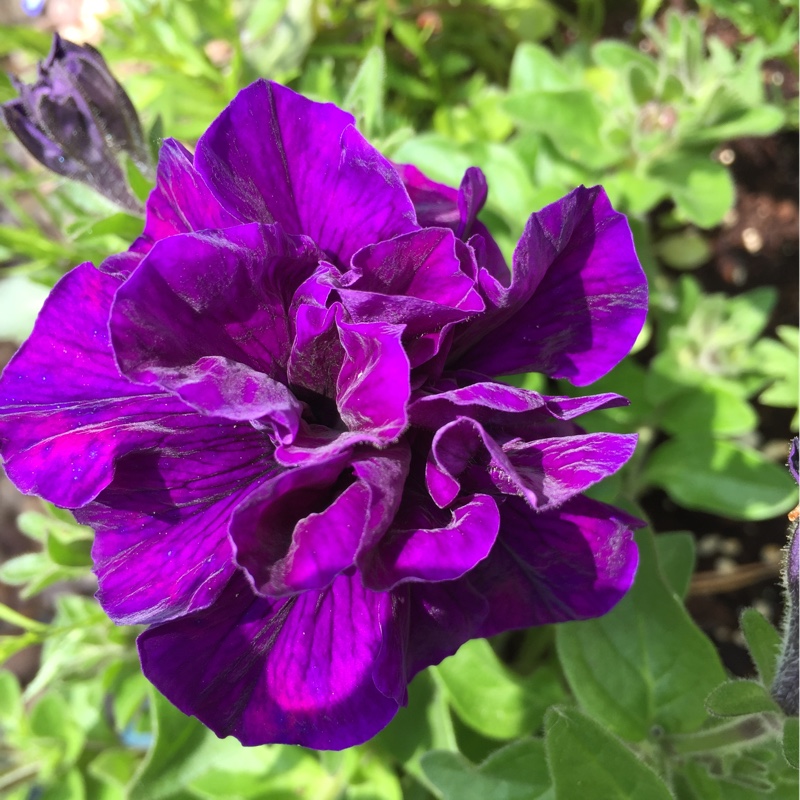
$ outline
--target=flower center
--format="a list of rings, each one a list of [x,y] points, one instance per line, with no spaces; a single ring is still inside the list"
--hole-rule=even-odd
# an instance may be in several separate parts
[[[303,419],[310,424],[322,425],[336,431],[346,431],[347,427],[340,416],[335,400],[312,390],[293,384],[291,388],[296,398],[304,404]]]

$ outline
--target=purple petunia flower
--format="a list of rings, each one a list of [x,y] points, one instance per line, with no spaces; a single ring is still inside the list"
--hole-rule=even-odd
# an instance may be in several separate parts
[[[144,673],[172,702],[222,735],[232,734],[246,744],[279,742],[338,749],[364,741],[386,725],[406,699],[409,679],[468,640],[515,628],[597,616],[611,609],[630,587],[637,562],[630,515],[581,495],[586,488],[618,469],[633,452],[635,436],[584,433],[574,420],[590,410],[624,404],[621,396],[549,397],[496,382],[500,375],[538,370],[583,385],[605,374],[627,354],[645,319],[646,286],[625,217],[613,211],[602,188],[580,188],[530,218],[509,268],[477,215],[488,193],[481,171],[469,169],[458,191],[432,182],[412,167],[394,167],[359,134],[350,115],[329,104],[314,103],[277,84],[260,81],[243,90],[200,139],[194,156],[170,139],[163,147],[143,233],[127,253],[74,269],[55,287],[32,333],[0,379],[0,440],[7,473],[20,488],[68,508],[97,531],[93,553],[101,605],[116,622],[150,624],[138,641]]]

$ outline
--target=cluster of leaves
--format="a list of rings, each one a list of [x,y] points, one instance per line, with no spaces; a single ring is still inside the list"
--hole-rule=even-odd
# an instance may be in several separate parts
[[[580,184],[604,183],[617,207],[629,214],[651,287],[651,317],[634,355],[591,389],[629,395],[631,406],[595,414],[588,427],[641,434],[632,464],[599,488],[596,496],[631,506],[653,486],[665,490],[678,505],[736,519],[763,520],[786,512],[797,495],[789,476],[759,451],[755,403],[792,408],[798,400],[797,329],[787,325],[767,334],[777,292],[761,288],[732,297],[704,293],[697,280],[670,268],[696,268],[708,258],[703,231],[718,224],[733,205],[733,183],[718,149],[734,136],[770,134],[792,124],[797,106],[763,81],[764,63],[774,58],[796,70],[797,0],[700,0],[700,16],[659,13],[659,0],[639,0],[637,22],[624,41],[600,36],[616,5],[598,0],[393,0],[120,0],[118,15],[106,21],[102,52],[127,88],[156,145],[163,134],[193,142],[238,89],[261,74],[282,80],[308,95],[336,102],[354,112],[364,133],[396,161],[415,163],[434,178],[457,185],[466,167],[476,164],[486,172],[491,192],[483,217],[509,256],[529,213]],[[148,686],[137,666],[133,629],[112,627],[90,595],[90,532],[56,509],[22,515],[20,526],[39,549],[0,566],[0,581],[18,587],[22,597],[54,597],[54,618],[43,623],[0,605],[0,619],[23,632],[0,637],[0,663],[27,646],[41,645],[41,669],[24,690],[10,672],[0,672],[0,795],[15,800],[162,800],[280,800],[297,797],[360,800],[467,800],[488,797],[560,800],[591,796],[692,800],[797,797],[797,719],[786,719],[769,696],[780,636],[757,611],[746,611],[741,622],[759,680],[728,682],[716,651],[682,606],[695,560],[691,534],[641,534],[641,568],[633,591],[613,612],[599,620],[475,641],[413,682],[409,706],[374,742],[335,755],[279,746],[245,749],[185,717]],[[70,266],[124,249],[140,230],[141,221],[118,212],[85,188],[30,169],[0,130],[0,189],[5,207],[0,218],[0,338],[22,339],[50,285]],[[0,51],[29,66],[47,53],[50,39],[32,28],[0,28]],[[736,46],[724,46],[706,29],[714,18],[730,21],[744,36]],[[546,387],[539,376],[524,376],[528,388],[572,391],[567,385]],[[670,234],[653,242],[653,210]],[[15,94],[0,75],[0,102]]]

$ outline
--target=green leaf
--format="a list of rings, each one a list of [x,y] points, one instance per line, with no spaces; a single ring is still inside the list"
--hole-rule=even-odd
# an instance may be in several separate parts
[[[45,543],[47,532],[47,518],[44,514],[34,511],[26,511],[17,516],[16,523],[21,533],[30,538],[43,544]]]
[[[19,228],[4,225],[0,225],[0,246],[9,248],[18,255],[30,260],[42,259],[46,261],[57,261],[68,253],[65,247],[60,243],[42,235],[41,231],[37,229]]]
[[[155,688],[151,687],[151,714],[154,742],[129,786],[130,800],[160,800],[168,797],[208,767],[207,752],[214,735],[196,719],[185,715],[165,699]]]
[[[50,292],[47,288],[24,275],[12,275],[1,279],[0,284],[0,340],[8,340],[19,343],[25,340],[30,334],[37,316]]]
[[[49,34],[34,28],[29,25],[1,25],[0,30],[0,52],[4,55],[19,49],[23,49],[38,57],[43,58],[47,55],[51,45],[51,38]]]
[[[759,397],[760,403],[780,407],[796,407],[800,393],[800,373],[798,353],[799,333],[797,327],[787,326],[779,326],[777,332],[782,341],[778,342],[773,339],[763,338],[756,342],[752,349],[753,363],[760,373],[774,380]]]
[[[640,553],[640,565],[633,588],[614,610],[598,619],[559,625],[556,632],[558,654],[570,687],[585,710],[615,733],[630,741],[642,741],[656,725],[668,733],[690,732],[697,729],[706,719],[703,702],[710,692],[726,678],[715,648],[694,623],[664,580],[658,567],[653,535],[645,530],[636,534]]]
[[[33,512],[25,512],[17,517],[17,523],[21,531],[34,540],[45,543],[49,536],[54,536],[62,542],[68,543],[80,540],[93,539],[93,533],[91,528],[78,524],[71,515],[67,516],[63,509],[52,509],[47,513]],[[56,512],[61,512],[59,516]]]
[[[126,241],[131,241],[142,233],[143,224],[141,219],[126,213],[121,212],[93,222],[80,235],[75,238],[75,242],[85,242],[103,236],[115,235]],[[152,187],[148,183],[148,193]]]
[[[468,642],[454,655],[435,668],[445,687],[454,710],[465,723],[487,737],[497,739],[509,739],[537,729],[541,724],[545,710],[549,705],[563,700],[563,692],[556,670],[547,663],[530,675],[523,677],[516,675],[503,665],[486,640],[479,639]]]
[[[509,79],[509,94],[514,94],[532,91],[560,91],[575,87],[576,83],[566,66],[546,47],[528,42],[523,42],[516,48],[511,65]]]
[[[661,181],[651,176],[636,174],[629,170],[622,169],[603,177],[603,183],[615,207],[620,206],[630,213],[635,214],[644,214],[668,196],[670,189]]]
[[[440,678],[434,678],[434,670],[427,670],[416,676],[409,687],[409,701],[407,706],[400,709],[394,719],[373,741],[385,756],[402,764],[405,770],[416,777],[421,776],[420,757],[426,752],[432,750],[458,750],[452,717],[449,708],[446,691]]]
[[[348,91],[343,103],[343,108],[349,111],[356,117],[359,128],[368,139],[383,133],[383,108],[385,87],[386,61],[383,49],[374,45],[367,53]]]
[[[205,800],[295,800],[299,797],[325,797],[340,777],[330,775],[324,770],[319,761],[311,752],[296,748],[277,745],[261,747],[247,748],[232,739],[214,741],[207,752],[209,759],[208,769],[195,776],[188,785],[193,797],[198,797]]]
[[[394,160],[399,163],[410,163],[417,166],[433,179],[454,186],[458,186],[466,170],[473,165],[472,159],[453,145],[453,142],[440,135],[432,133],[424,133],[407,140],[398,147],[394,154]]]
[[[798,751],[800,748],[800,737],[798,729],[798,717],[790,717],[785,720],[783,732],[782,749],[787,762],[796,769],[798,769]]]
[[[558,800],[584,800],[588,797],[618,800],[672,800],[671,794],[660,778],[622,743],[595,721],[575,708],[551,708],[545,720],[546,731],[545,742],[548,760]]]
[[[671,397],[659,410],[659,421],[666,432],[687,438],[696,437],[705,438],[709,433],[714,436],[737,436],[753,431],[758,426],[758,415],[747,400],[724,387],[710,382]]]
[[[55,564],[68,567],[91,567],[93,562],[91,557],[92,537],[78,538],[68,542],[55,535],[49,535],[47,542],[47,554]]]
[[[88,766],[88,772],[102,781],[115,784],[121,787],[126,786],[133,776],[139,760],[135,753],[127,749],[111,747],[102,751]]]
[[[750,655],[758,671],[759,676],[764,686],[771,687],[775,676],[781,641],[780,635],[771,623],[755,608],[746,608],[740,618],[740,626],[745,637]]]
[[[651,79],[655,79],[659,71],[655,60],[645,54],[638,49],[624,42],[611,39],[604,39],[594,44],[591,51],[593,59],[598,65],[614,70],[623,70],[635,65],[646,72]]]
[[[675,773],[675,784],[678,791],[677,796],[684,800],[724,800],[719,782],[712,777],[705,766],[695,761],[685,761]]]
[[[445,800],[486,800],[490,798],[502,798],[506,800],[534,800],[548,794],[551,786],[543,744],[541,740],[527,738],[510,744],[494,753],[479,766],[475,766],[460,754],[442,751],[431,751],[422,757],[422,768],[427,778]]]
[[[103,682],[104,690],[110,695],[114,726],[117,731],[121,733],[130,725],[138,711],[142,708],[149,693],[149,685],[142,673],[137,660],[131,659],[122,661],[116,661],[109,667],[104,675]]]
[[[85,800],[86,796],[85,786],[82,775],[78,769],[72,769],[62,778],[56,783],[49,786],[41,794],[37,795],[38,800]]]
[[[59,695],[51,693],[43,696],[32,709],[30,716],[30,731],[36,737],[53,740],[58,743],[59,756],[62,764],[71,765],[77,759],[84,745],[85,734],[73,719],[68,702]]]
[[[43,553],[28,553],[9,559],[0,566],[0,581],[12,586],[20,586],[28,583],[43,573],[49,570],[50,564],[47,555]]]
[[[726,327],[731,329],[731,333],[735,333],[738,341],[752,341],[763,332],[775,307],[778,297],[777,289],[771,285],[756,288],[733,297],[725,298]]]
[[[703,127],[686,133],[684,141],[692,143],[705,143],[716,144],[730,139],[748,136],[767,136],[780,130],[784,124],[784,112],[776,106],[764,105],[759,107],[747,109],[732,115],[734,118]]]
[[[733,181],[725,167],[709,158],[685,155],[666,161],[660,162],[651,169],[651,174],[669,186],[678,212],[685,219],[702,228],[710,228],[720,224],[725,215],[733,205],[734,197]]]
[[[754,681],[746,680],[735,680],[725,682],[712,691],[706,700],[706,707],[710,713],[721,717],[738,716],[770,711],[779,711],[778,707],[772,699],[764,686]]]
[[[667,235],[654,247],[657,253],[667,265],[675,269],[684,270],[693,270],[698,268],[710,259],[712,251],[707,239],[696,230],[690,228],[679,233]]]
[[[660,570],[671,590],[683,600],[687,595],[696,560],[696,552],[694,536],[687,532],[669,532],[656,535],[655,540]]]
[[[727,441],[678,437],[659,446],[652,454],[645,468],[644,477],[650,483],[664,489],[673,501],[686,508],[715,513],[728,518],[751,520],[770,519],[790,510],[796,501],[796,488],[782,467],[768,461],[758,452]]]
[[[561,91],[531,91],[510,95],[505,104],[505,110],[525,128],[547,135],[555,147],[568,159],[582,163],[592,169],[607,167],[619,160],[620,154],[606,141],[601,138],[600,131],[605,120],[592,91],[578,89]]]
[[[0,722],[4,729],[16,727],[24,711],[19,681],[13,673],[7,670],[0,670]]]
[[[403,800],[403,794],[401,785],[397,776],[390,766],[377,758],[366,756],[360,760],[355,777],[345,791],[344,800]]]

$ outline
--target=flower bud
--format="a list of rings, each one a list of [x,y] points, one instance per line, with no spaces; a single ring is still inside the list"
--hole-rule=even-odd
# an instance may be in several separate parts
[[[0,106],[6,124],[13,134],[39,162],[57,174],[86,183],[100,193],[129,211],[141,214],[142,206],[129,187],[119,155],[125,152],[144,173],[152,172],[151,161],[139,120],[130,100],[120,85],[113,77],[100,53],[89,45],[76,45],[55,34],[49,55],[38,67],[38,79],[30,85],[11,79],[21,96]]]
[[[798,644],[798,613],[800,609],[799,579],[800,575],[800,538],[798,534],[798,517],[800,517],[800,508],[796,508],[790,515],[789,542],[786,554],[785,570],[786,606],[782,648],[775,679],[772,688],[772,694],[775,700],[787,714],[797,716],[800,709],[800,650]],[[797,436],[792,442],[789,459],[789,469],[796,481],[800,482],[798,463],[799,446]]]

